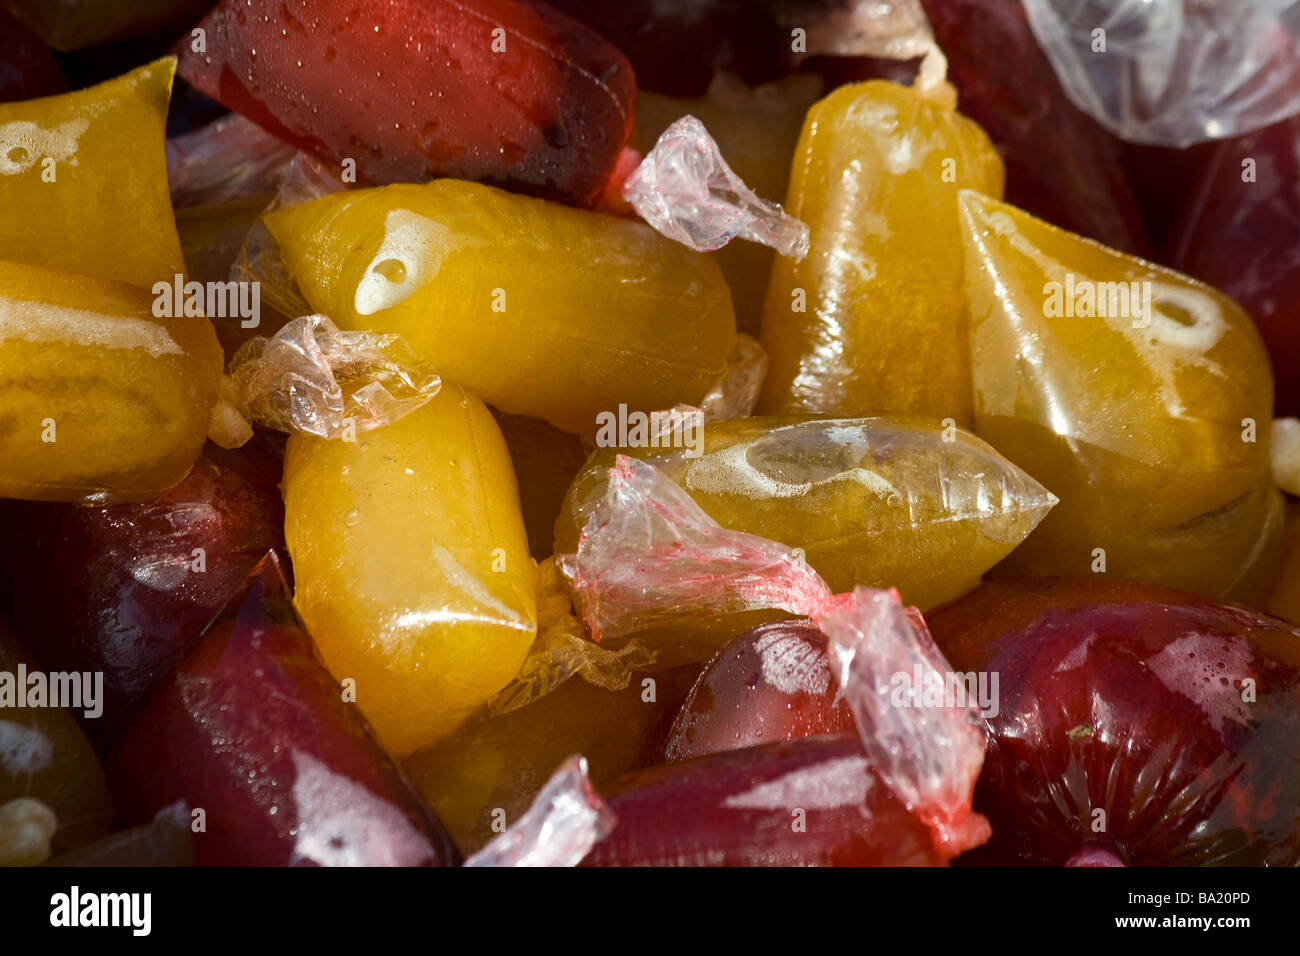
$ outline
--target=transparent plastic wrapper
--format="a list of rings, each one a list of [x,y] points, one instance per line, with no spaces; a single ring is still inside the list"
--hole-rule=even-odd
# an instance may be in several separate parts
[[[1095,576],[991,582],[928,617],[935,642],[957,671],[999,675],[997,710],[984,718],[989,743],[975,793],[975,809],[989,818],[994,831],[989,844],[973,852],[968,862],[984,865],[1082,866],[1101,853],[1126,866],[1293,866],[1300,858],[1300,690],[1300,631],[1266,614],[1158,585]]]
[[[947,78],[957,92],[959,112],[976,122],[991,138],[1006,169],[1005,201],[1057,224],[1126,252],[1149,256],[1151,246],[1128,164],[1115,137],[1071,103],[1032,32],[1024,8],[1015,0],[922,0],[938,42],[947,60]],[[1165,169],[1162,182],[1170,180]]]
[[[605,495],[609,470],[619,452],[649,461],[675,481],[719,524],[802,548],[803,559],[836,589],[846,590],[857,584],[897,586],[906,601],[925,609],[960,595],[1025,539],[1057,502],[1049,491],[978,438],[950,424],[913,418],[813,419],[759,417],[705,423],[698,441],[685,447],[597,449],[574,481],[556,524],[556,552],[573,552],[593,510]]]
[[[767,355],[756,339],[742,333],[738,335],[726,368],[715,384],[701,400],[699,408],[705,422],[743,418],[752,415],[757,403],[768,365]]]
[[[656,652],[642,643],[633,640],[617,650],[607,649],[588,637],[582,623],[574,616],[570,598],[552,558],[539,563],[537,594],[538,635],[518,672],[509,684],[489,702],[487,709],[490,714],[503,714],[524,706],[549,693],[570,677],[579,675],[588,683],[609,690],[620,690],[626,687],[634,672],[645,669],[654,663]]]
[[[807,109],[820,97],[823,85],[820,77],[802,73],[752,88],[731,73],[718,71],[704,96],[687,98],[667,97],[643,90],[638,91],[632,146],[643,154],[649,152],[664,130],[686,114],[698,118],[716,141],[729,166],[757,196],[785,202],[792,156]],[[765,293],[776,251],[752,242],[732,242],[714,254],[731,290],[739,331],[758,336]],[[629,206],[625,214],[636,215]]]
[[[314,435],[331,440],[385,426],[424,406],[437,392],[441,384],[439,377],[416,361],[396,334],[341,331],[323,315],[308,315],[289,322],[270,338],[255,337],[238,350],[228,370],[222,399],[232,405],[244,421],[285,432]],[[224,431],[212,437],[226,448],[236,445],[241,429],[232,435]],[[243,436],[251,437],[251,428]]]
[[[221,203],[277,193],[284,182],[289,165],[297,154],[297,150],[239,114],[228,114],[193,132],[167,140],[166,149],[168,180],[173,204],[176,208]]]
[[[1300,112],[1300,4],[1292,0],[1240,3],[1210,0],[1023,0],[1030,24],[1072,101],[1118,136],[1133,142],[1177,147],[1245,133]]]
[[[786,206],[810,227],[810,254],[802,260],[776,259],[767,289],[760,339],[771,362],[759,406],[761,414],[848,416],[888,413],[925,415],[969,427],[971,414],[967,302],[962,285],[963,253],[957,199],[963,187],[1001,197],[1005,178],[1003,163],[987,133],[956,109],[956,93],[941,78],[928,85],[925,69],[910,87],[878,80],[839,86],[809,109],[795,150]]]
[[[808,253],[808,226],[783,212],[777,204],[760,199],[737,176],[723,158],[718,147],[701,122],[688,114],[670,125],[624,185],[622,195],[658,232],[699,252],[716,250],[738,237],[769,246],[786,256],[801,259]]]
[[[1269,428],[1272,417],[1272,380],[1267,353],[1249,316],[1221,292],[1169,269],[1100,246],[968,189],[960,194],[966,282],[972,309],[971,339],[976,432],[1002,454],[1051,487],[1062,501],[1002,568],[1007,572],[1037,575],[1102,573],[1245,598],[1269,574],[1279,506],[1269,473]]]
[[[970,812],[973,791],[983,762],[985,742],[979,726],[977,710],[970,701],[945,701],[942,706],[924,706],[923,698],[936,678],[946,687],[952,670],[923,625],[917,628],[903,607],[897,593],[858,587],[851,600],[820,614],[818,622],[827,635],[842,694],[855,718],[862,741],[878,774],[909,808],[935,831],[937,842],[954,855],[986,841],[991,833],[986,819]],[[898,675],[920,675],[920,683],[908,687],[910,707],[900,708],[897,703]]]
[[[575,867],[597,842],[614,829],[615,817],[593,788],[587,775],[587,762],[582,756],[576,755],[569,758],[552,776],[523,817],[490,843],[465,861],[464,865],[472,867]]]
[[[575,554],[557,555],[557,564],[577,595],[583,619],[593,639],[624,636],[675,623],[689,612],[714,614],[773,608],[811,617],[833,597],[826,584],[793,549],[756,535],[728,530],[709,517],[681,487],[648,463],[620,454],[609,474],[606,493],[589,518]]]
[[[736,343],[734,316],[725,279],[713,259],[664,238],[643,223],[567,207],[463,180],[440,179],[422,184],[398,184],[343,193],[273,211],[264,217],[290,270],[314,310],[330,316],[341,328],[400,333],[422,359],[502,412],[541,418],[573,434],[593,439],[601,416],[623,407],[643,413],[683,404],[697,405],[725,370]]]
[[[974,709],[964,702],[917,712],[922,700],[900,706],[893,686],[899,673],[928,685],[951,669],[914,624],[895,593],[863,588],[837,596],[784,545],[720,528],[679,488],[648,464],[621,456],[610,479],[610,491],[573,560],[563,558],[593,634],[634,631],[692,591],[691,610],[756,606],[764,603],[811,617],[827,634],[845,698],[858,724],[861,737],[823,736],[727,751],[631,775],[607,793],[619,822],[611,838],[597,847],[587,864],[738,862],[751,863],[941,863],[989,838],[988,822],[971,813],[971,794],[985,751]],[[784,827],[763,826],[766,814],[788,815],[794,806],[827,813],[809,821],[808,840],[785,845]],[[927,835],[916,845],[905,842],[909,819]],[[856,820],[856,838],[845,838],[840,813]],[[645,832],[657,820],[653,841]]]
[[[186,272],[168,191],[164,151],[166,117],[176,60],[168,56],[91,87],[55,96],[0,104],[0,258],[150,289],[156,283]]]
[[[282,256],[277,243],[264,222],[260,220],[249,231],[230,271],[230,280],[259,283],[262,303],[285,317],[302,316],[313,312]],[[345,188],[342,182],[317,161],[302,153],[294,156],[284,171],[275,195],[264,212],[290,207],[341,191]]]

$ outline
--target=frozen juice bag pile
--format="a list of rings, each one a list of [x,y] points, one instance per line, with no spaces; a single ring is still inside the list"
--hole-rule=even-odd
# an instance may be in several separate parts
[[[1285,170],[1292,109],[1279,78],[1259,103],[1242,93],[1260,74],[1283,78],[1300,63],[1285,11],[1238,42],[1241,62],[1185,84],[1186,62],[1228,29],[1213,16],[1132,21],[1114,60],[1078,62],[1070,11],[1044,0],[984,9],[968,0],[619,7],[578,0],[109,2],[12,0],[0,18],[0,864],[31,865],[1293,865],[1300,856],[1300,765],[1287,747],[1300,721],[1300,632],[1268,612],[1299,620],[1300,428],[1293,415],[1287,258],[1300,247]],[[1156,156],[1196,191],[1152,187]],[[1134,57],[1155,44],[1161,70],[1137,73]],[[143,63],[126,50],[171,49]]]

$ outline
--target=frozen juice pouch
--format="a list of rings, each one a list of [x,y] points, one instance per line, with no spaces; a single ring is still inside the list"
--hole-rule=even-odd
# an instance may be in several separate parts
[[[202,91],[341,172],[350,169],[362,183],[422,182],[439,175],[481,180],[573,203],[590,204],[602,193],[631,126],[635,78],[622,54],[596,33],[543,4],[517,0],[403,0],[360,4],[347,0],[224,0],[201,22],[202,44],[186,37],[181,46],[181,76]]]
[[[170,281],[185,269],[169,195],[164,146],[165,124],[175,64],[174,58],[165,58],[95,86],[61,95],[0,105],[0,254],[0,258],[152,288],[155,282]]]
[[[856,584],[897,587],[907,601],[925,609],[961,595],[1024,540],[1057,500],[1049,491],[974,435],[936,422],[906,417],[825,420],[757,417],[704,424],[699,447],[682,449],[597,449],[573,483],[556,526],[556,553],[572,553],[591,515],[608,490],[608,475],[618,453],[646,459],[680,485],[709,516],[728,529],[759,535],[799,549],[807,561],[835,590],[848,590]]]
[[[976,431],[1007,457],[1052,488],[1062,503],[1012,557],[1007,569],[1021,574],[1112,574],[1222,595],[1258,574],[1259,557],[1275,552],[1281,524],[1280,502],[1269,475],[1269,444],[1273,390],[1268,357],[1250,318],[1225,295],[1195,280],[1066,232],[987,196],[966,190],[961,205],[970,300]]]
[[[198,457],[205,439],[221,376],[222,354],[210,322],[202,316],[157,317],[152,295],[140,287],[9,262],[0,262],[0,497],[105,503],[145,500],[180,482]]]
[[[850,416],[889,411],[922,414],[970,424],[971,398],[966,300],[961,278],[964,263],[957,206],[958,191],[964,187],[1001,197],[1004,166],[983,130],[955,110],[955,94],[944,82],[925,88],[875,81],[842,87],[810,108],[794,157],[786,211],[811,226],[811,252],[802,260],[776,259],[765,305],[762,340],[771,364],[759,408],[765,414],[807,413]]]
[[[298,434],[289,439],[285,465],[286,536],[296,579],[295,601],[335,679],[354,682],[357,701],[387,750],[400,759],[447,736],[513,678],[536,634],[535,571],[529,552],[514,476],[504,440],[486,406],[460,388],[445,383],[436,396],[419,410],[351,441]]]
[[[463,181],[446,179],[422,185],[397,185],[340,193],[272,212],[264,219],[309,304],[344,328],[398,333],[439,373],[505,413],[536,416],[575,434],[594,436],[598,414],[625,406],[648,412],[684,403],[697,406],[723,371],[736,340],[731,296],[714,260],[660,236],[644,224],[567,207]]]

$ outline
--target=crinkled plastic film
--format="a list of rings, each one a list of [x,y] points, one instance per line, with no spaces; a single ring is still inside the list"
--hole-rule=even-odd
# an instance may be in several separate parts
[[[944,701],[944,706],[926,706],[921,695],[935,681],[948,688],[952,669],[934,643],[920,615],[908,615],[896,592],[858,587],[851,601],[822,614],[818,621],[827,635],[842,694],[852,711],[865,749],[878,773],[907,806],[934,829],[938,842],[954,855],[986,841],[991,833],[987,820],[970,810],[974,787],[984,760],[985,740],[979,728],[977,709],[970,703]],[[909,689],[913,698],[901,708],[895,697],[899,674],[914,682]]]
[[[607,492],[586,523],[576,554],[557,556],[558,565],[573,587],[592,638],[623,636],[674,622],[693,614],[709,615],[763,608],[777,608],[808,616],[828,599],[831,593],[822,580],[791,548],[758,536],[724,529],[706,514],[682,488],[646,462],[620,455],[610,472]]]
[[[743,333],[738,335],[726,369],[715,385],[701,401],[699,409],[705,422],[747,417],[753,414],[768,366],[767,354],[757,340]]]
[[[800,259],[808,253],[809,233],[807,225],[783,212],[778,204],[758,198],[728,166],[715,142],[698,119],[688,114],[670,125],[623,186],[623,196],[649,224],[665,236],[700,252],[715,250],[740,237],[769,246],[784,255]]]
[[[577,865],[597,842],[612,830],[616,822],[614,815],[595,792],[588,778],[586,759],[576,755],[567,759],[542,788],[525,814],[512,826],[477,853],[466,860],[464,865],[474,867],[567,867]]]
[[[1300,111],[1300,5],[1296,0],[1268,0],[1264,2],[1224,2],[1220,0],[1023,0],[1032,28],[1071,101],[1118,136],[1133,142],[1176,147],[1242,134],[1281,120]]]
[[[230,278],[235,281],[256,282],[260,285],[262,303],[286,316],[301,316],[313,312],[281,256],[278,245],[263,221],[259,220],[248,235],[231,270]],[[344,189],[343,184],[318,162],[305,154],[299,153],[287,165],[275,197],[267,207],[267,212],[309,201]]]
[[[516,677],[488,705],[489,714],[502,714],[526,705],[551,692],[570,677],[579,676],[589,683],[610,690],[620,690],[626,687],[633,673],[654,663],[656,652],[638,641],[631,641],[617,650],[609,650],[588,638],[583,624],[573,614],[571,599],[552,557],[539,564],[537,592],[538,635]]]
[[[789,549],[777,542],[725,529],[713,522],[674,482],[647,463],[620,455],[609,479],[609,490],[585,529],[576,555],[559,557],[560,568],[570,577],[592,633],[626,633],[663,620],[661,614],[703,614],[768,606],[808,616],[827,633],[842,692],[854,716],[873,770],[911,811],[932,829],[937,847],[949,858],[988,839],[989,823],[971,810],[971,799],[985,751],[976,711],[967,703],[933,708],[923,698],[900,706],[892,692],[897,675],[920,679],[918,693],[937,677],[946,682],[951,669],[931,639],[919,612],[904,608],[896,592],[859,587],[851,594],[834,595],[821,579]]]
[[[227,376],[226,396],[246,420],[267,428],[334,439],[342,437],[350,427],[358,433],[380,427],[400,419],[426,404],[440,389],[440,377],[416,362],[397,335],[338,330],[326,316],[308,315],[289,322],[271,338],[258,337],[244,344],[232,360]]]

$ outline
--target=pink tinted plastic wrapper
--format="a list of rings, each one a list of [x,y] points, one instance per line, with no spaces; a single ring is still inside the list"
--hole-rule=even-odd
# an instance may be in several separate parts
[[[835,595],[810,566],[784,544],[720,527],[673,481],[646,462],[620,455],[610,473],[608,490],[583,529],[576,554],[557,557],[561,570],[569,578],[592,637],[627,635],[691,615],[774,608],[809,617],[827,633],[830,658],[844,698],[854,716],[866,756],[877,774],[912,812],[932,829],[937,844],[951,857],[988,839],[989,823],[970,809],[973,791],[984,758],[984,742],[976,709],[967,702],[941,707],[896,705],[894,683],[899,674],[914,682],[913,695],[939,678],[947,686],[951,668],[931,639],[920,615],[904,608],[896,592],[860,587],[851,594]]]
[[[789,547],[755,535],[724,529],[700,509],[682,488],[647,462],[620,455],[611,471],[606,496],[593,511],[582,534],[576,554],[557,556],[557,563],[571,584],[592,638],[623,636],[674,622],[693,612],[712,614],[776,608],[811,617],[833,599],[830,590],[814,570]]]
[[[223,386],[222,398],[236,408],[244,420],[285,432],[309,434],[332,439],[346,435],[349,424],[358,432],[381,427],[408,415],[430,401],[440,388],[439,376],[417,363],[398,335],[340,330],[324,315],[315,314],[292,320],[269,339],[259,336],[244,344],[233,358]]]
[[[515,824],[465,861],[464,865],[471,867],[575,867],[600,840],[613,829],[616,821],[613,814],[594,790],[588,778],[586,759],[575,754],[564,761],[540,791],[527,811]]]
[[[688,114],[670,125],[623,186],[622,195],[650,225],[665,236],[700,252],[716,250],[738,237],[764,244],[787,256],[802,259],[809,249],[809,229],[803,222],[784,213],[778,204],[760,199],[725,162],[716,143],[698,119]]]
[[[919,614],[910,617],[895,591],[857,587],[850,602],[834,606],[820,616],[843,695],[854,716],[863,744],[876,770],[905,805],[932,828],[940,845],[955,854],[986,841],[992,832],[987,819],[970,811],[976,781],[982,766],[985,746],[977,709],[968,702],[945,701],[944,706],[922,705],[921,692],[938,677],[947,683],[952,669],[933,641]],[[908,706],[900,708],[895,701],[900,674],[910,681]]]
[[[1300,108],[1300,0],[1236,3],[1219,0],[1022,0],[1033,30],[1071,100],[1116,135],[1131,142],[1177,147],[1242,134],[1294,115]],[[1104,36],[1104,52],[1097,46]]]
[[[282,184],[289,164],[297,153],[294,147],[273,136],[238,114],[229,114],[191,133],[167,140],[166,147],[168,177],[173,203],[176,207],[225,202],[249,197],[276,193]]]

